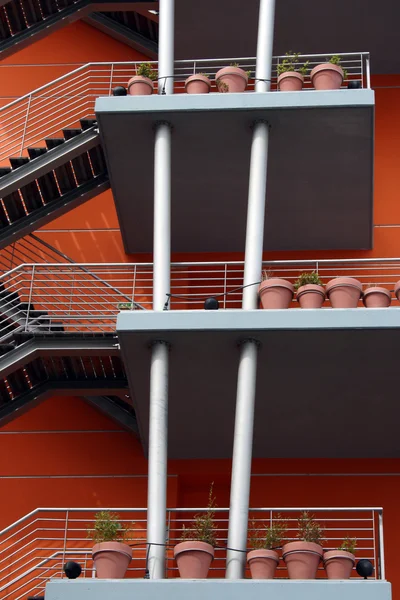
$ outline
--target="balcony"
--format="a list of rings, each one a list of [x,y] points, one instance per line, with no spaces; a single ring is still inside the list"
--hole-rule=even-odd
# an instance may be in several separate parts
[[[125,581],[116,582],[93,579],[95,573],[91,553],[93,542],[87,538],[87,529],[91,527],[97,510],[93,508],[38,508],[0,532],[0,590],[2,600],[16,600],[43,593],[46,586],[46,600],[70,600],[73,586],[73,598],[110,597],[110,585],[113,598],[144,597],[155,593],[165,595],[174,594],[178,598],[188,593],[186,585],[194,582],[179,581],[177,567],[173,557],[173,548],[180,538],[183,526],[189,527],[194,515],[206,508],[169,508],[167,512],[166,533],[166,572],[168,581],[150,582],[142,581],[146,574],[146,508],[127,508],[109,509],[118,512],[123,523],[133,523],[132,543],[133,557]],[[287,540],[295,539],[297,534],[297,519],[301,511],[310,509],[324,530],[324,551],[337,548],[345,537],[357,538],[356,560],[367,559],[373,564],[373,576],[365,583],[354,570],[348,583],[341,581],[340,593],[335,582],[327,581],[322,563],[319,567],[317,581],[306,582],[307,598],[337,598],[339,593],[346,599],[361,597],[371,600],[390,600],[390,586],[385,580],[383,513],[382,508],[250,508],[249,519],[249,549],[251,549],[251,539],[257,532],[276,520],[281,513],[288,522]],[[227,587],[220,590],[225,569],[229,508],[216,508],[217,544],[209,575],[210,581],[199,582],[195,585],[207,585],[206,594],[226,593]],[[285,563],[281,560],[278,566],[275,580],[264,582],[263,586],[275,585],[277,597],[289,600],[298,596],[300,582],[289,581]],[[82,577],[76,581],[66,581],[62,566],[69,560],[74,560],[82,566]],[[250,579],[240,593],[255,594]],[[251,576],[246,570],[246,579]],[[286,595],[280,595],[286,588]],[[263,595],[267,591],[262,587]]]
[[[255,58],[180,61],[175,63],[175,95],[99,97],[95,107],[126,251],[130,253],[151,252],[152,246],[154,124],[165,119],[173,126],[172,157],[172,251],[219,252],[244,251],[252,122],[258,119],[267,120],[271,126],[268,166],[267,205],[264,250],[366,249],[372,247],[372,221],[374,122],[374,94],[369,83],[369,54],[342,54],[344,64],[350,73],[343,89],[325,92],[313,90],[310,85],[300,92],[276,92],[277,66],[282,57],[274,57],[271,93],[254,94]],[[214,93],[198,95],[182,94],[185,79],[195,72],[203,71],[214,77],[217,70],[233,62],[252,73],[248,92],[235,94]],[[126,85],[136,67],[115,64],[109,85]],[[302,55],[301,61],[309,60],[312,67],[326,60],[325,55]],[[360,85],[362,89],[346,89],[349,82]]]
[[[394,394],[398,377],[398,331],[400,326],[398,301],[392,297],[392,308],[331,309],[302,310],[294,300],[291,310],[271,311],[266,310],[242,311],[240,307],[243,281],[243,262],[174,263],[171,268],[172,296],[165,301],[170,311],[152,312],[152,264],[63,264],[21,265],[0,278],[5,289],[0,296],[1,312],[8,317],[0,326],[0,343],[18,340],[11,361],[24,360],[23,343],[33,336],[57,336],[58,345],[70,338],[112,335],[117,329],[119,346],[113,349],[122,355],[144,450],[147,453],[150,356],[149,345],[162,338],[170,344],[169,457],[174,458],[229,458],[232,451],[239,343],[250,336],[260,342],[258,368],[254,444],[254,457],[321,457],[321,446],[325,457],[399,457],[400,449],[396,428],[400,413]],[[333,260],[277,261],[263,264],[278,276],[294,281],[301,272],[317,270],[325,283],[337,275],[354,276],[365,284],[376,283],[392,291],[400,276],[400,259]],[[218,296],[221,308],[217,311],[202,310],[206,296]],[[7,353],[1,358],[0,373],[7,374],[11,359]],[[266,437],[264,428],[272,421],[274,425]],[[305,438],[303,430],[317,432]],[[119,311],[127,306],[138,310]],[[209,438],[213,440],[212,447],[205,443]]]

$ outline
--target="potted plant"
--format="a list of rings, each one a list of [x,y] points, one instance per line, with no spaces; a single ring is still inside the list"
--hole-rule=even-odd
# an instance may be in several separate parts
[[[284,521],[279,513],[276,520],[269,526],[266,526],[261,536],[261,532],[256,530],[256,535],[251,539],[251,543],[254,549],[247,554],[247,560],[249,564],[251,575],[253,579],[273,579],[275,575],[276,569],[279,563],[279,556],[276,549],[281,547],[282,543],[282,539],[287,529],[287,524],[285,520]]]
[[[283,546],[283,558],[286,564],[288,571],[289,579],[315,579],[316,577],[318,566],[323,554],[323,550],[321,543],[323,532],[320,525],[308,511],[303,511],[298,520],[298,532],[297,537],[300,541],[293,541],[288,543]]]
[[[326,285],[326,294],[333,308],[356,308],[360,299],[362,296],[362,284],[356,279],[349,277],[337,277],[330,281]]]
[[[386,308],[390,306],[391,302],[391,295],[390,291],[383,287],[376,286],[372,284],[370,284],[365,291],[363,295],[363,302],[365,307],[372,308]]]
[[[120,579],[124,577],[132,557],[132,550],[130,546],[125,543],[129,538],[129,529],[120,523],[118,514],[105,510],[98,512],[95,516],[94,527],[88,529],[88,535],[95,543],[92,552],[97,578],[104,579]]]
[[[323,556],[323,560],[328,579],[349,579],[353,568],[355,564],[355,555],[354,555],[357,544],[357,540],[355,539],[345,538],[338,549],[325,552]]]
[[[134,304],[131,302],[120,302],[119,304],[118,302],[117,308],[122,311],[123,310],[133,310],[134,308]]]
[[[263,309],[285,309],[289,308],[291,302],[294,294],[294,287],[292,283],[283,279],[272,277],[272,272],[263,271],[262,276],[262,281],[259,288],[259,296]]]
[[[311,81],[313,86],[316,90],[333,90],[340,89],[345,79],[347,79],[347,71],[341,67],[341,57],[338,55],[333,55],[329,60],[313,68],[310,74]]]
[[[239,93],[244,92],[247,86],[249,77],[251,73],[250,71],[245,71],[239,67],[238,63],[231,63],[230,67],[221,68],[216,74],[215,79],[218,91],[222,93]]]
[[[136,71],[136,75],[131,78],[128,82],[128,94],[133,95],[149,95],[153,94],[154,88],[154,81],[157,80],[157,73],[152,67],[151,63],[142,63],[137,66]]]
[[[301,66],[299,62],[299,53],[288,52],[285,59],[277,65],[278,79],[278,89],[281,91],[299,91],[303,88],[304,78],[308,72],[309,61],[307,61]]]
[[[301,308],[309,309],[321,308],[325,298],[325,291],[321,280],[317,272],[313,271],[314,272],[301,274],[293,286],[297,292],[297,300],[299,303]]]
[[[184,579],[206,579],[211,564],[214,558],[214,548],[216,544],[216,538],[217,534],[215,522],[214,523],[216,503],[213,493],[213,484],[211,484],[209,493],[207,511],[203,514],[197,514],[189,528],[184,527],[180,543],[177,544],[174,549],[174,556],[177,562],[180,577]]]
[[[194,74],[187,78],[185,82],[185,89],[186,93],[191,94],[205,94],[210,92],[211,84],[211,80],[210,82],[209,76],[203,73],[197,73],[199,74]]]

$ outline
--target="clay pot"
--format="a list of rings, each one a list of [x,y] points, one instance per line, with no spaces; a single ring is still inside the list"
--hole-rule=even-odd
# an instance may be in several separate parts
[[[247,86],[248,82],[248,77],[245,71],[238,67],[226,67],[217,71],[215,79],[217,87],[220,92],[239,93],[244,92]]]
[[[321,308],[325,299],[325,294],[324,287],[319,285],[312,284],[308,284],[298,288],[297,293],[297,300],[299,303],[301,308],[306,309],[312,309]]]
[[[386,308],[390,306],[391,302],[391,293],[387,289],[382,287],[375,286],[369,288],[364,292],[363,299],[364,306],[370,308]]]
[[[275,278],[271,278],[261,282],[259,289],[259,295],[261,303],[263,309],[288,309],[294,294],[294,286],[289,282],[283,279]]]
[[[291,542],[283,546],[283,558],[286,564],[289,578],[292,579],[314,579],[316,578],[318,566],[323,554],[323,549],[319,544],[308,542],[299,541],[297,542]]]
[[[273,579],[275,575],[276,569],[279,563],[279,557],[278,553],[272,550],[264,549],[259,549],[251,551],[247,555],[247,560],[249,564],[251,575],[253,579]]]
[[[304,82],[304,77],[299,73],[294,71],[292,72],[286,72],[278,76],[278,87],[280,91],[298,91],[302,90]]]
[[[153,81],[149,78],[142,76],[134,76],[129,80],[128,85],[128,95],[153,95],[154,85]]]
[[[176,560],[179,571],[180,577],[184,579],[203,579],[207,578],[208,572],[211,564],[214,558],[214,548],[208,543],[197,541],[186,541],[176,545],[174,549],[174,556]]]
[[[337,277],[326,284],[326,294],[333,308],[357,308],[358,302],[362,295],[362,285],[358,280],[348,277]]]
[[[324,553],[323,560],[328,579],[349,579],[355,563],[355,555],[349,552],[341,550],[332,550]]]
[[[394,293],[398,301],[399,300],[400,302],[400,281],[399,281],[395,284]]]
[[[95,566],[97,579],[122,579],[125,575],[132,558],[132,548],[125,544],[120,542],[103,542],[98,544],[94,545],[92,552],[93,560]]]
[[[313,86],[316,90],[339,90],[343,82],[344,76],[343,71],[341,67],[327,62],[319,65],[313,68],[310,74],[311,81]]]
[[[211,84],[209,78],[203,75],[199,74],[195,74],[186,79],[185,84],[185,89],[186,93],[191,94],[205,94],[210,92]]]

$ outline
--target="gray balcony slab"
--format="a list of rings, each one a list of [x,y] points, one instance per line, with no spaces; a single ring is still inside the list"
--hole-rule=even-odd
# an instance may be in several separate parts
[[[252,124],[260,118],[270,123],[267,198],[264,250],[307,250],[372,248],[373,153],[374,139],[374,92],[369,90],[310,91],[297,92],[189,95],[138,97],[104,97],[96,100],[96,112],[125,247],[128,253],[151,252],[153,242],[153,213],[154,125],[162,119],[173,126],[172,143],[172,250],[178,252],[227,252],[244,250]]]
[[[133,597],[137,600],[185,600],[189,597],[193,600],[246,600],[263,600],[270,597],[276,600],[342,600],[391,600],[391,584],[385,581],[339,581],[317,580],[313,581],[261,580],[240,580],[236,581],[222,580],[168,580],[148,581],[131,579],[127,580],[98,580],[94,579],[60,580],[55,579],[46,584],[46,600],[111,600],[129,600]]]
[[[232,451],[238,360],[240,343],[247,338],[256,339],[259,343],[254,440],[254,457],[400,457],[400,441],[398,435],[400,407],[397,397],[398,376],[400,360],[400,308],[378,309],[357,308],[352,310],[340,309],[265,311],[181,311],[161,312],[141,311],[123,312],[118,316],[117,330],[145,454],[148,442],[150,347],[155,340],[164,340],[170,344],[169,419],[169,457],[174,458],[230,458]]]

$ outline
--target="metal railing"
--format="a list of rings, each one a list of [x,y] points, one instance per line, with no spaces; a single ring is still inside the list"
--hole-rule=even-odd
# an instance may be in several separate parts
[[[126,87],[130,78],[136,74],[138,62],[101,62],[85,64],[0,108],[0,163],[11,156],[21,156],[25,154],[28,147],[40,143],[47,137],[58,136],[63,128],[79,126],[79,120],[95,117],[94,108],[96,98],[100,96],[110,96],[117,85]],[[218,70],[233,63],[250,72],[248,91],[254,90],[256,61],[255,57],[243,58],[231,58],[186,60],[176,61],[173,74],[175,93],[184,92],[184,81],[195,72],[208,73],[213,83],[212,92],[216,92],[215,75]],[[347,86],[347,80],[359,81],[362,87],[370,88],[370,73],[369,52],[359,53],[340,53],[341,63],[349,74],[343,85]],[[299,55],[300,65],[309,60],[310,69],[337,53]],[[272,90],[276,90],[277,72],[278,65],[285,57],[276,55],[273,59],[272,70]],[[312,90],[310,80],[306,77],[305,87]],[[155,90],[165,83],[161,80],[155,83]],[[152,62],[153,67],[157,71],[157,62]]]
[[[51,579],[64,577],[62,568],[67,560],[74,560],[82,566],[82,577],[95,577],[91,551],[93,543],[88,537],[88,529],[92,528],[97,508],[38,508],[0,532],[0,594],[3,600],[18,600],[30,594],[37,594],[44,589],[46,582]],[[356,557],[370,560],[374,566],[374,579],[385,579],[384,543],[383,534],[383,509],[378,507],[368,508],[349,507],[331,508],[296,507],[292,508],[251,508],[249,514],[249,533],[248,548],[252,549],[252,541],[278,520],[285,519],[287,527],[283,542],[296,539],[298,532],[297,519],[303,511],[308,511],[323,528],[322,544],[325,551],[337,548],[345,538],[357,539]],[[108,510],[118,513],[125,529],[129,530],[127,543],[133,547],[133,558],[126,577],[144,578],[146,574],[146,559],[148,546],[146,542],[146,520],[147,512],[145,508],[117,508]],[[189,529],[195,515],[204,512],[206,508],[168,508],[167,512],[166,533],[166,572],[168,578],[178,577],[177,568],[173,558],[173,546],[180,541],[184,527]],[[215,521],[217,535],[215,558],[210,571],[210,577],[224,577],[229,513],[229,508],[215,508]],[[277,577],[288,577],[285,566],[281,559],[277,573]],[[321,564],[319,577],[325,577]]]
[[[114,332],[119,311],[126,308],[151,310],[153,285],[152,263],[72,263],[58,263],[32,264],[22,264],[0,276],[0,282],[4,287],[0,300],[0,310],[6,317],[8,310],[15,321],[16,316],[24,320],[19,326],[20,331],[51,331],[52,323],[62,324],[65,331],[80,332]],[[213,296],[219,300],[220,309],[241,309],[244,263],[240,261],[225,262],[191,262],[171,263],[171,296],[166,298],[165,307],[174,310],[185,309],[202,310],[207,297]],[[400,280],[400,258],[377,258],[373,259],[330,259],[282,261],[271,261],[263,263],[263,269],[273,272],[274,277],[282,277],[293,282],[305,271],[317,271],[324,283],[337,276],[348,276],[357,278],[365,285],[371,284],[383,286],[392,292],[396,282]],[[0,341],[10,333],[10,325],[5,321],[0,326]],[[46,313],[42,318],[36,318],[37,309]],[[16,302],[23,302],[23,309],[16,307]],[[298,306],[295,298],[292,304],[293,309]]]

